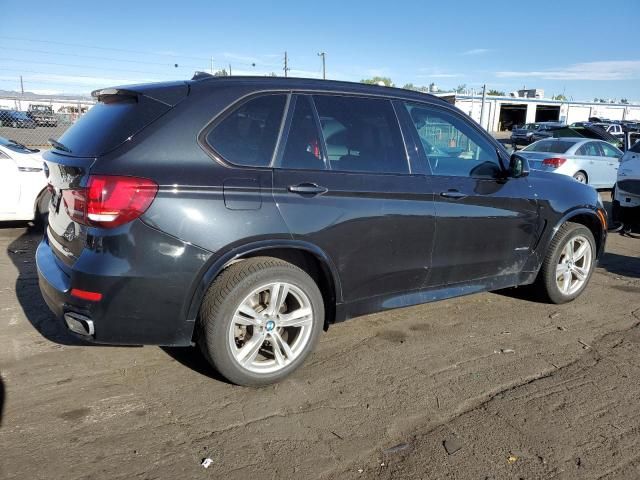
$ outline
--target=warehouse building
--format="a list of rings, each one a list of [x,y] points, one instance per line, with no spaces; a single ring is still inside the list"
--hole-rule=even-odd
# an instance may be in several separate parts
[[[496,132],[509,130],[515,125],[548,121],[557,121],[569,124],[576,122],[588,121],[591,116],[610,120],[619,120],[640,121],[640,105],[563,101],[540,98],[496,96],[486,96],[483,109],[482,95],[474,95],[450,93],[441,93],[436,95],[454,105],[474,119],[490,132]]]

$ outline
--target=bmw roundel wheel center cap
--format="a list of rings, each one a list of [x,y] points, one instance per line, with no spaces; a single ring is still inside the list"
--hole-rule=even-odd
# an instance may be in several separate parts
[[[275,323],[273,320],[269,320],[268,322],[267,320],[265,327],[266,331],[270,332],[271,331],[275,328]]]

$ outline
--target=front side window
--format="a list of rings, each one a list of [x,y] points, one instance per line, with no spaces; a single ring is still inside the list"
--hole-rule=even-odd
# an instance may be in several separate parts
[[[221,120],[208,134],[206,138],[207,143],[221,156],[230,163],[246,166],[268,166],[271,161],[277,140],[286,102],[286,94],[272,94],[254,98],[244,103]]]
[[[496,148],[479,133],[459,117],[438,109],[415,104],[405,104],[411,118],[416,129],[425,154],[431,167],[433,174],[451,176],[469,176],[479,178],[496,178],[502,172]]]
[[[389,100],[355,97],[323,95],[315,95],[314,99],[321,126],[331,170],[353,172],[388,173],[409,173],[409,168],[406,152],[393,106]]]
[[[605,157],[616,158],[620,158],[623,154],[621,151],[611,145],[607,143],[600,143],[600,146],[602,150]]]
[[[286,145],[280,166],[283,168],[298,169],[308,169],[323,170],[325,166],[321,152],[319,134],[310,101],[308,96],[298,96],[295,102],[294,114],[292,118]]]

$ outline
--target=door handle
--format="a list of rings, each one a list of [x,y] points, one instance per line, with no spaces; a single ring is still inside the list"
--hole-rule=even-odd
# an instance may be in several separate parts
[[[442,197],[454,199],[461,199],[467,197],[467,195],[457,190],[449,190],[447,191],[439,193]]]
[[[300,183],[302,184],[289,186],[288,189],[290,192],[295,193],[306,195],[317,195],[325,193],[329,190],[324,187],[318,185],[314,183]]]

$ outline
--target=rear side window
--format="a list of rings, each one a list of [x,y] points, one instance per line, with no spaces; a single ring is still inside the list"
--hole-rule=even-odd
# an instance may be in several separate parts
[[[595,142],[588,142],[583,145],[577,149],[576,153],[577,155],[592,156],[600,156],[601,154],[598,144]],[[562,153],[561,151],[557,153]]]
[[[208,144],[222,157],[229,162],[237,165],[248,166],[266,166],[270,164],[277,140],[286,101],[286,94],[263,95],[244,103],[223,118],[209,133],[206,138]]]
[[[525,151],[543,152],[554,153],[564,153],[576,143],[564,141],[553,139],[555,140],[545,140],[539,141],[523,149]]]
[[[318,95],[313,97],[318,112],[331,170],[340,171],[382,173],[409,173],[407,157],[399,127],[392,105],[389,100],[354,97],[323,95]]]
[[[295,107],[287,140],[281,163],[281,168],[300,169],[312,169],[321,170],[325,168],[325,164],[321,153],[319,133],[314,116],[309,97],[305,96],[298,96],[295,102]]]

